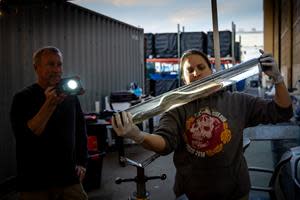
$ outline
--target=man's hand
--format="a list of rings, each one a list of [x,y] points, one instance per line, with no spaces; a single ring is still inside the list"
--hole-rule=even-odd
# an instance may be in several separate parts
[[[144,133],[140,131],[138,127],[134,124],[133,125],[132,116],[129,112],[123,112],[121,113],[122,117],[122,121],[119,113],[117,113],[115,114],[112,119],[112,126],[114,130],[117,134],[119,136],[132,139],[133,140],[137,143],[140,144],[144,141]]]
[[[262,71],[267,75],[273,79],[275,85],[276,84],[283,82],[283,78],[274,59],[271,54],[265,53],[264,52],[264,51],[260,49],[261,50],[259,50],[262,54],[259,59],[259,60],[261,67]]]
[[[64,100],[67,95],[60,93],[62,94],[57,94],[57,92],[55,88],[56,87],[48,87],[45,91],[46,100],[49,104],[50,105],[55,106],[59,104]]]
[[[80,181],[81,182],[82,182],[85,176],[86,172],[86,168],[82,166],[78,165],[76,165],[76,168],[75,168],[77,176],[79,177]]]
[[[66,95],[62,94],[58,95],[54,87],[48,87],[45,91],[44,93],[46,97],[46,100],[42,106],[39,111],[32,119],[28,120],[27,125],[30,130],[35,134],[39,136],[40,135],[42,134],[45,128],[48,121],[52,115],[58,104],[59,104],[65,99]]]

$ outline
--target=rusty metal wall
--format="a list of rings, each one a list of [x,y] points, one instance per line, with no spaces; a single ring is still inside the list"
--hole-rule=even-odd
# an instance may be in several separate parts
[[[1,88],[0,93],[0,128],[1,132],[0,137],[0,158],[1,162],[0,175],[0,183],[12,176],[16,175],[15,162],[15,147],[14,140],[9,121],[9,110],[13,94],[36,80],[32,64],[32,55],[35,50],[46,45],[52,45],[61,49],[64,55],[64,75],[69,76],[76,75],[80,76],[86,91],[85,95],[81,96],[80,99],[84,111],[94,111],[94,102],[100,100],[103,107],[104,104],[104,96],[109,95],[111,91],[121,90],[126,89],[131,81],[137,82],[140,86],[144,87],[144,42],[143,29],[138,28],[119,21],[94,12],[70,3],[35,3],[31,5],[25,3],[21,5],[13,5],[12,9],[6,13],[0,15],[0,66],[1,68],[0,79]]]

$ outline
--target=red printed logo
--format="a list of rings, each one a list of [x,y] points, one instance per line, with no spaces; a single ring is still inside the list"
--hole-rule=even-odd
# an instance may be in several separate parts
[[[187,150],[191,153],[199,157],[212,156],[219,152],[223,150],[223,145],[227,143],[231,140],[231,132],[228,127],[227,119],[222,115],[218,112],[212,111],[206,108],[197,113],[186,121],[186,131],[184,136],[187,144]]]

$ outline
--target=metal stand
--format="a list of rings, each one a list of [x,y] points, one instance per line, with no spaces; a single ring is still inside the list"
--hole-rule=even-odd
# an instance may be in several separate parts
[[[158,154],[154,154],[141,163],[136,162],[125,157],[121,157],[121,160],[127,164],[131,165],[137,168],[137,176],[134,178],[129,178],[125,179],[119,178],[121,177],[116,178],[115,182],[116,184],[120,184],[123,182],[136,182],[136,191],[132,193],[132,195],[129,200],[149,200],[150,196],[149,192],[147,192],[145,183],[149,180],[158,179],[165,180],[167,176],[165,175],[167,174],[163,174],[160,176],[153,176],[149,177],[145,176],[144,170],[146,166],[147,166],[157,158],[160,156]]]

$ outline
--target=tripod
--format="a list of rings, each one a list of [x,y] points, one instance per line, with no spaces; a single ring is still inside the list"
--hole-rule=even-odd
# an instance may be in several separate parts
[[[160,176],[150,176],[152,177],[145,176],[144,170],[146,166],[147,166],[157,158],[161,155],[155,154],[145,160],[141,163],[136,162],[125,157],[121,157],[121,160],[125,163],[133,166],[136,167],[137,171],[137,176],[133,178],[122,179],[121,177],[116,178],[115,182],[116,184],[120,184],[123,182],[136,182],[136,191],[133,192],[131,198],[130,196],[129,200],[150,200],[150,196],[149,192],[147,192],[145,183],[149,180],[158,179],[165,180],[167,176],[165,175],[167,174],[163,174]]]

